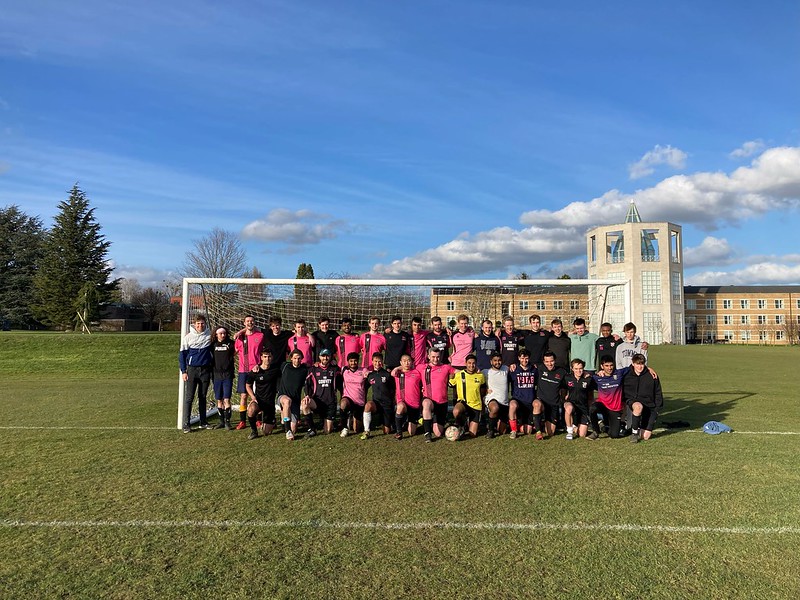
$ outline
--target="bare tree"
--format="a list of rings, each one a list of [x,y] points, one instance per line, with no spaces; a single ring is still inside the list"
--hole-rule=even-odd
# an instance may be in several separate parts
[[[141,293],[142,287],[138,280],[134,278],[123,278],[120,282],[118,290],[122,302],[126,304],[132,304],[136,296]]]
[[[170,295],[164,290],[149,287],[140,291],[133,299],[133,303],[142,309],[145,319],[148,324],[148,330],[154,330],[153,324],[158,323],[157,330],[160,331],[162,327],[162,321],[175,319],[177,306],[170,303]]]
[[[210,234],[204,237],[193,241],[194,247],[186,253],[185,259],[181,269],[183,277],[196,277],[219,278],[242,277],[247,270],[247,260],[245,251],[237,234],[215,227]]]

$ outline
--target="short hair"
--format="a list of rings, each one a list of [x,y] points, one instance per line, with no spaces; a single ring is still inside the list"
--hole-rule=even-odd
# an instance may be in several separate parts
[[[353,324],[353,319],[350,317],[344,317],[341,319],[341,323],[343,324],[348,323]]]
[[[206,322],[206,318],[205,315],[199,313],[194,316],[193,322],[196,322],[201,321],[205,323]]]
[[[465,359],[465,363],[470,360],[478,361],[477,360],[477,356],[474,354],[468,354]]]
[[[442,322],[442,318],[439,316],[433,316],[431,319],[431,323]]]
[[[490,360],[496,358],[501,358],[502,360],[502,355],[501,353],[497,351],[493,351],[490,356]]]
[[[306,324],[306,323],[305,319],[301,318],[300,318],[295,321],[295,325],[296,325],[300,324],[305,326]]]
[[[374,360],[376,358],[383,360],[383,354],[380,352],[374,352],[372,355],[372,360]]]
[[[391,322],[397,321],[401,321],[402,323],[402,316],[398,314],[396,314],[391,317]]]
[[[428,347],[427,354],[430,355],[434,353],[441,353],[441,350],[438,348],[434,346]]]
[[[600,325],[601,329],[607,327],[613,330],[613,328],[612,324],[608,322],[605,322]]]
[[[282,320],[280,316],[271,316],[269,320],[269,324],[271,325],[275,324],[279,325],[282,325]]]
[[[615,364],[615,359],[610,355],[602,355],[600,359],[600,363],[601,365],[609,363]]]
[[[524,356],[528,357],[532,356],[531,355],[530,351],[524,348],[523,348],[518,351],[517,356],[520,357]]]
[[[459,321],[464,320],[469,321],[469,316],[463,313],[457,316],[457,321]]]
[[[644,355],[639,353],[637,353],[632,356],[631,360],[632,364],[635,364],[642,365],[646,363],[646,359]]]
[[[382,320],[377,316],[373,316],[375,315],[368,317],[368,322],[370,322],[374,320],[376,320],[380,322]]]
[[[623,326],[623,331],[633,331],[634,333],[638,330],[637,329],[635,324],[631,322],[627,323]]]
[[[484,324],[488,323],[492,326],[494,326],[494,324],[490,319],[486,318],[481,321],[481,326],[485,325]]]
[[[551,326],[557,324],[562,325],[563,327],[563,322],[558,318],[554,318],[551,322]]]
[[[348,353],[346,358],[348,362],[349,361],[353,359],[358,360],[359,358],[359,353],[357,352],[351,352],[349,353]]]
[[[586,322],[584,318],[578,317],[573,322],[573,326],[578,326],[582,325],[585,326],[586,324]]]
[[[318,320],[318,324],[320,324],[324,322],[330,322],[330,320],[328,316],[322,315],[324,316],[320,316]]]
[[[243,318],[242,320],[243,322],[249,318],[252,318],[255,322],[255,317],[251,314],[246,314]]]
[[[535,320],[537,320],[541,322],[541,318],[540,315],[536,314],[534,314],[529,317],[529,323]]]
[[[574,358],[576,359],[571,359],[573,360],[569,363],[572,365],[580,364],[583,367],[585,367],[586,363],[582,359],[578,358]]]
[[[260,353],[261,356],[268,355],[272,356],[272,353],[270,349],[266,348],[264,349],[262,349]]]
[[[291,359],[292,356],[298,355],[302,358],[300,359],[304,358],[304,355],[302,351],[296,348],[295,349],[291,351],[289,355]]]
[[[418,316],[414,316],[411,321],[412,323],[421,324],[423,323],[422,318]]]
[[[503,322],[510,320],[511,320],[513,323],[514,319],[511,315],[505,315],[502,320],[503,320]]]
[[[546,358],[551,357],[555,360],[556,356],[554,352],[550,351],[546,351],[543,355],[543,359]]]

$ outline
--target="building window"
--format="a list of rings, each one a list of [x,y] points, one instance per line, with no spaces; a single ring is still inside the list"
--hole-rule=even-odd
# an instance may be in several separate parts
[[[563,301],[561,300],[554,300],[553,303],[553,309],[556,310],[563,310]]]
[[[657,262],[660,260],[659,256],[658,233],[658,229],[643,229],[641,232],[641,258],[642,262]]]
[[[757,308],[760,309],[765,309],[766,307],[767,301],[763,299],[759,299],[757,302]]]
[[[715,316],[716,315],[706,315],[705,317],[706,325],[713,325],[716,323]]]
[[[597,247],[596,242],[596,237],[591,235],[590,240],[590,261],[592,264],[596,264]]]
[[[690,299],[686,300],[686,306],[687,310],[695,310],[696,308],[696,300],[694,299]]]
[[[607,304],[620,305],[624,304],[624,287],[621,285],[615,285],[608,288],[606,300],[607,300]],[[621,280],[622,283],[625,279],[625,272],[613,272],[607,274],[606,279]]]
[[[715,307],[715,302],[712,298],[711,300],[707,299],[705,301],[705,309],[710,310],[714,309]]]
[[[526,299],[525,301],[519,301],[519,308],[521,311],[524,310],[528,310],[529,308],[529,303]]]
[[[676,231],[670,231],[670,247],[671,261],[674,263],[680,263],[680,254],[681,256],[680,247],[680,234]]]
[[[673,272],[671,276],[672,291],[671,289],[673,303],[674,302],[681,302],[682,298],[682,294],[681,275],[679,272]]]
[[[741,334],[741,340],[744,341],[750,341],[751,339],[751,333],[748,331],[742,331]]]
[[[728,300],[730,299],[726,300],[723,300],[723,309],[731,309],[732,307],[732,300]]]
[[[782,341],[784,338],[784,331],[780,330],[776,331],[776,340],[778,341]]]
[[[622,231],[606,232],[606,263],[620,263],[624,262],[624,237]]]
[[[672,342],[674,343],[681,344],[685,343],[685,332],[683,326],[683,316],[679,313],[675,313],[674,316],[673,329],[673,333]]]
[[[642,271],[642,300],[643,304],[661,304],[661,283],[660,272],[656,271]]]
[[[758,315],[757,318],[757,324],[762,325],[767,323],[767,316],[765,315]]]
[[[723,318],[723,324],[726,325],[732,325],[733,323],[733,317],[730,315],[724,315]]]
[[[446,310],[450,311],[454,311],[456,307],[456,305],[455,301],[446,301]]]
[[[542,300],[537,300],[536,303],[536,310],[539,311],[544,311],[546,307],[546,301]]]
[[[741,299],[743,300],[740,300],[740,308],[743,309],[749,309],[750,305],[749,304],[749,300],[745,299]]]
[[[510,314],[511,310],[510,308],[511,302],[509,301],[502,301],[501,304],[501,312],[503,317]]]
[[[663,343],[663,325],[661,313],[655,312],[643,312],[643,338],[652,344],[659,344]]]
[[[784,303],[782,299],[775,299],[774,302],[774,308],[777,309],[783,309],[784,307]]]
[[[740,323],[744,325],[749,325],[750,323],[749,315],[741,315],[740,319]]]
[[[466,313],[467,312],[471,311],[471,301],[465,301],[462,303],[463,309]]]
[[[525,327],[529,325],[529,317],[527,316],[521,316],[518,321],[518,325],[521,327]]]
[[[579,310],[580,308],[580,301],[578,300],[570,300],[570,310]]]
[[[779,325],[784,324],[784,315],[775,315],[775,324]]]
[[[796,307],[799,311],[800,309],[800,299],[796,300]]]
[[[764,341],[768,340],[768,336],[767,332],[762,330],[763,331],[759,331],[759,341]]]
[[[723,338],[727,341],[733,341],[734,337],[734,335],[733,331],[729,330],[725,330],[723,333]]]

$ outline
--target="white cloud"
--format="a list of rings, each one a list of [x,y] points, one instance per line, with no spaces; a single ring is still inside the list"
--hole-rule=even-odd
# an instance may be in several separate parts
[[[784,285],[800,285],[800,264],[788,264],[780,262],[760,262],[741,268],[728,271],[708,271],[686,275],[686,282],[690,285],[750,285],[761,284]]]
[[[767,150],[747,167],[738,168],[730,174],[705,172],[670,177],[651,187],[627,195],[614,189],[598,198],[583,202],[574,202],[557,211],[536,210],[523,213],[520,218],[523,228],[501,227],[473,234],[463,233],[448,242],[387,264],[375,264],[372,276],[393,278],[452,277],[475,275],[496,271],[508,271],[512,267],[557,262],[584,257],[584,233],[589,227],[622,221],[631,200],[635,200],[644,221],[669,221],[681,224],[692,224],[702,229],[714,229],[724,224],[737,224],[773,210],[787,211],[800,207],[800,147],[780,147]],[[725,239],[708,237],[699,247],[687,250],[686,260],[698,265],[722,264],[732,252]]]
[[[668,145],[663,147],[657,144],[653,149],[644,154],[640,160],[634,163],[629,166],[629,175],[630,179],[637,179],[652,174],[655,166],[665,164],[677,169],[681,169],[685,167],[687,154],[681,150]]]
[[[150,287],[161,289],[165,280],[176,280],[180,278],[175,271],[169,270],[162,270],[144,266],[122,265],[114,265],[113,278],[123,278],[129,280],[136,280],[143,288]]]
[[[733,263],[736,259],[734,251],[726,239],[707,236],[703,240],[699,246],[684,248],[683,258],[685,267],[696,267],[718,265],[724,265]]]
[[[347,230],[348,225],[344,220],[334,219],[329,215],[322,213],[316,213],[306,209],[294,211],[283,208],[278,208],[270,211],[264,218],[249,223],[242,229],[242,236],[246,239],[253,239],[271,243],[284,243],[293,251],[304,246],[317,244],[323,240],[336,238],[340,233]]]
[[[535,224],[544,228],[559,227],[565,224],[583,228],[610,222],[620,214],[624,215],[630,201],[635,201],[644,221],[669,221],[682,224],[693,224],[704,230],[713,230],[724,224],[737,224],[773,210],[787,210],[800,207],[800,147],[776,147],[768,150],[753,160],[750,166],[738,168],[729,175],[721,172],[702,172],[689,175],[677,175],[664,179],[654,186],[628,194],[613,189],[600,197],[586,202],[574,202],[559,211],[536,210],[523,213],[520,220],[524,225]]]
[[[764,149],[765,145],[763,141],[759,139],[755,140],[747,141],[739,148],[729,153],[729,158],[734,159],[748,158]]]

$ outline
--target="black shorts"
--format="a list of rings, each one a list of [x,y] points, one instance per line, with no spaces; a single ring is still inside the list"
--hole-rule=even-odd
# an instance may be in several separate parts
[[[436,423],[440,425],[444,425],[447,421],[449,409],[448,403],[439,403],[433,402],[433,418]]]
[[[276,413],[274,401],[271,402],[257,399],[256,402],[259,407],[259,409],[262,413],[262,417],[261,422],[275,425],[275,415]]]
[[[557,422],[559,414],[559,404],[551,404],[545,401],[541,401],[543,408],[543,417],[546,422],[555,423]]]
[[[406,404],[406,416],[409,422],[416,423],[420,419],[421,415],[421,407],[414,408]]]
[[[357,404],[351,401],[349,405],[350,407],[351,414],[357,421],[363,421],[363,417],[365,406]]]
[[[499,420],[504,422],[508,422],[509,418],[509,405],[504,405],[494,400],[498,406],[498,412],[497,416]],[[488,404],[487,406],[487,413],[488,411]]]
[[[532,404],[527,404],[515,399],[511,400],[517,403],[516,414],[516,418],[517,422],[521,425],[532,425]]]
[[[333,420],[336,418],[337,406],[335,403],[328,404],[318,399],[314,399],[316,406],[313,412],[327,420]]]
[[[658,415],[658,409],[654,407],[648,407],[643,405],[643,407],[640,419],[640,429],[642,430],[653,431],[655,426]]]
[[[576,425],[589,425],[590,421],[589,412],[587,407],[575,404],[573,404],[572,416],[573,424]]]
[[[382,418],[382,422],[385,427],[389,427],[393,426],[394,422],[395,414],[395,408],[394,404],[386,404],[379,402],[374,402],[376,409],[377,414]]]
[[[482,410],[473,408],[463,401],[460,401],[456,404],[460,404],[465,408],[464,413],[468,421],[472,423],[479,423],[482,415]]]

